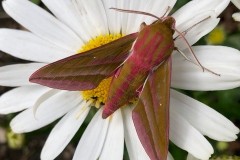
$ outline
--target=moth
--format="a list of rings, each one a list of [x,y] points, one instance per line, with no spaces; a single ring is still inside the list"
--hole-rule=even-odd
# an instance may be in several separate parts
[[[107,44],[83,53],[74,55],[55,62],[45,66],[32,74],[29,81],[53,88],[65,90],[76,91],[90,90],[96,88],[102,80],[109,77],[113,77],[105,106],[101,117],[106,118],[116,111],[116,110],[125,105],[131,100],[138,97],[136,105],[132,112],[132,118],[139,138],[146,152],[151,160],[167,160],[169,137],[169,104],[170,92],[171,70],[171,55],[175,47],[174,42],[173,35],[176,30],[180,35],[181,33],[175,29],[175,19],[171,16],[159,18],[151,14],[138,11],[130,11],[139,14],[143,14],[155,17],[157,20],[149,25],[142,23],[139,32],[128,35]],[[124,12],[131,12],[127,10],[114,9]]]

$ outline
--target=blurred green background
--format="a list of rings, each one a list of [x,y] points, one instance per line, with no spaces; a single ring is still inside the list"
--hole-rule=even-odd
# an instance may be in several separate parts
[[[15,115],[10,115],[4,116],[0,115],[0,160],[38,160],[39,158],[41,149],[50,131],[54,124],[45,127],[40,130],[22,135],[17,135],[11,132],[9,128],[9,122]],[[240,88],[225,91],[205,92],[182,91],[186,94],[210,106],[225,116],[240,128]],[[236,7],[231,4],[220,16],[221,17],[221,21],[218,27],[208,35],[200,40],[197,44],[208,44],[228,46],[236,48],[240,50],[240,22],[234,22],[231,17],[232,13],[238,11]],[[213,157],[221,157],[221,159],[230,159],[230,156],[240,156],[240,140],[230,143],[218,142],[209,139],[215,150]],[[57,159],[60,160],[69,160],[71,159],[79,139],[95,111],[93,109],[91,114],[90,114],[76,136]],[[21,29],[21,27],[4,12],[1,5],[0,10],[0,28],[8,28]],[[25,63],[25,61],[12,57],[4,53],[0,52],[0,66],[17,63]],[[171,143],[170,146],[170,151],[176,160],[184,160],[188,156],[186,152],[180,149]],[[178,1],[174,9],[175,10],[188,2],[190,0],[178,0]],[[7,87],[0,87],[0,95],[12,88]],[[44,7],[40,0],[31,0],[35,3],[43,7]],[[124,158],[126,160],[128,159],[127,153]],[[240,159],[236,157],[232,159]]]

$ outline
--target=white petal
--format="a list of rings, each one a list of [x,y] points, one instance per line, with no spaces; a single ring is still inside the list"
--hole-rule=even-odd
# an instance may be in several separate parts
[[[98,33],[98,35],[110,33],[108,31],[108,25],[107,21],[106,12],[102,1],[97,0],[78,0],[78,3],[82,5],[84,8],[83,12],[87,12],[85,14],[89,15],[88,16],[89,21],[94,25],[95,29],[94,33]],[[97,36],[96,34],[95,36]]]
[[[187,151],[196,157],[200,158],[201,159],[208,159],[211,155],[213,153],[213,149],[210,143],[206,140],[202,134],[201,134],[194,128],[181,116],[173,110],[171,110],[170,113],[170,130],[169,132],[170,140],[179,147]]]
[[[128,20],[128,18],[129,14],[127,14],[121,13],[121,28],[123,35],[124,35],[128,34],[126,30],[127,30]],[[131,0],[119,0],[118,4],[120,5],[117,5],[121,7],[119,8],[125,9],[129,9]]]
[[[240,9],[240,0],[231,0],[232,3],[239,9]]]
[[[64,149],[71,140],[78,130],[82,124],[88,114],[90,107],[88,104],[87,106],[85,101],[84,101],[77,107],[72,110],[63,117],[52,130],[44,146],[41,153],[41,158],[42,160],[46,160],[55,159]],[[82,114],[78,117],[79,112]]]
[[[19,133],[30,132],[34,130],[36,130],[51,123],[62,116],[70,110],[78,105],[81,101],[81,99],[79,95],[79,92],[59,91],[59,93],[55,95],[55,96],[48,99],[40,106],[37,112],[37,117],[34,117],[33,109],[31,108],[28,109],[24,111],[19,114],[11,121],[10,125],[14,132]]]
[[[172,10],[172,8],[175,3],[175,1],[171,1],[157,0],[159,1],[153,0],[144,1],[146,0],[140,0],[138,1],[130,1],[129,8],[131,10],[135,10],[142,11],[146,12],[151,13],[159,17],[163,16],[163,15],[167,10],[169,6]],[[129,14],[127,20],[128,20],[127,24],[126,33],[130,33],[137,32],[139,29],[140,25],[142,22],[146,22],[148,24],[152,23],[156,19],[152,17],[148,16],[141,15],[137,14],[131,14],[127,13]],[[167,11],[170,12],[170,11],[171,10]]]
[[[166,17],[168,14],[172,9],[176,2],[176,0],[170,0],[166,1],[162,0],[155,1],[157,0],[149,0],[147,4],[144,0],[142,4],[144,8],[144,11],[151,13],[157,16],[157,17],[161,17],[165,14]],[[144,16],[144,17],[143,21],[147,23],[148,24],[149,24],[156,20],[157,19],[148,16]]]
[[[77,147],[74,155],[73,160],[77,160],[81,159],[86,160],[97,160],[102,150],[102,148],[104,144],[108,129],[110,120],[109,119],[103,119],[102,116],[102,109],[101,109],[95,114],[94,118],[91,121],[81,138],[81,139]]]
[[[110,122],[104,145],[101,154],[99,158],[99,160],[108,160],[106,159],[113,160],[121,160],[123,159],[124,141],[124,135],[123,122],[122,115],[120,110],[117,110],[110,118]]]
[[[27,108],[32,107],[39,97],[43,94],[49,90],[49,88],[44,87],[36,85],[37,86],[26,86],[13,89],[3,94],[0,98],[0,113],[3,114],[7,114],[15,112],[18,112]]]
[[[11,17],[24,26],[29,30],[40,37],[49,41],[54,44],[55,44],[60,47],[67,49],[72,52],[76,52],[83,43],[81,39],[71,30],[69,28],[59,21],[49,13],[31,2],[26,0],[5,0],[7,1],[3,1],[2,6],[3,4],[4,9]]]
[[[72,1],[72,2],[77,9],[76,10],[76,11],[79,16],[79,20],[81,23],[81,24],[85,29],[89,35],[93,38],[97,36],[99,36],[99,34],[105,34],[103,33],[98,33],[100,32],[99,29],[96,28],[95,23],[92,23],[92,19],[91,15],[92,17],[91,13],[90,15],[88,10],[85,6],[83,2],[82,4],[82,0],[74,0],[76,1]]]
[[[177,25],[176,28],[181,32],[187,31],[184,35],[190,45],[191,45],[195,44],[198,40],[207,34],[211,31],[216,27],[220,20],[219,18],[216,18],[216,16],[215,12],[211,11],[207,11],[209,12],[206,12],[196,15],[190,19],[182,23]],[[186,41],[179,37],[175,41],[175,46],[181,50],[188,48],[186,42]],[[174,37],[176,37],[178,34],[177,35],[175,31]],[[189,29],[190,28],[192,29]]]
[[[183,117],[192,125],[199,131],[203,134],[206,135],[211,138],[220,141],[232,141],[237,139],[236,133],[237,134],[239,133],[239,129],[230,121],[222,115],[211,108],[191,98],[176,91],[172,90],[171,91],[171,105],[170,109],[175,111]]]
[[[144,22],[144,17],[146,17],[147,16],[136,14],[125,13],[128,14],[128,20],[127,24],[126,33],[132,33],[138,31],[141,23]],[[145,7],[146,7],[148,9],[150,8],[145,6],[148,6],[149,6],[149,3],[153,4],[153,1],[149,0],[150,1],[139,0],[137,1],[130,1],[129,8],[129,10],[132,10],[145,11]],[[155,2],[159,2],[160,1],[163,6],[164,9],[164,1],[166,5],[167,2],[166,1],[160,0],[159,1],[155,1]],[[157,6],[151,5],[152,6],[151,11],[150,9],[148,12],[152,11],[152,9],[153,8]],[[159,9],[161,10],[160,7]]]
[[[36,102],[35,103],[32,108],[33,110],[34,115],[36,118],[36,114],[37,110],[41,105],[43,103],[47,100],[53,97],[60,92],[58,91],[60,90],[54,89],[50,89],[50,90],[46,92],[38,98]]]
[[[195,43],[203,36],[210,32],[217,25],[219,21],[216,17],[226,8],[230,1],[228,0],[221,0],[223,1],[215,0],[193,0],[188,3],[181,8],[172,15],[176,20],[176,27],[179,31],[183,32],[189,29],[189,27],[195,26],[191,29],[189,30],[185,36],[191,45]],[[178,39],[176,43],[177,48],[183,49],[187,48],[185,43],[183,39]],[[199,24],[197,23],[202,22]]]
[[[110,0],[105,0],[103,1],[106,13],[108,24],[108,26],[110,33],[120,33],[121,31],[121,15],[124,14],[117,11],[109,9],[112,7],[117,8],[121,8],[121,5],[120,0],[116,1]]]
[[[198,159],[192,155],[190,153],[189,155],[188,153],[187,160],[200,160]]]
[[[221,90],[234,88],[240,86],[240,52],[237,50],[232,48],[220,46],[197,46],[192,48],[193,49],[197,57],[203,66],[221,75],[219,76],[215,75],[207,71],[203,72],[201,68],[191,63],[186,61],[179,53],[173,54],[172,82],[171,86],[178,88],[192,90]],[[187,56],[192,57],[187,50],[185,52]]]
[[[93,32],[95,32],[94,27],[90,24],[92,23],[88,23],[87,18],[88,20],[87,15],[82,9],[82,7],[77,6],[79,5],[83,5],[80,3],[81,4],[77,4],[77,1],[61,0],[50,0],[52,1],[46,0],[42,0],[42,1],[51,11],[57,18],[63,22],[70,28],[78,34],[78,36],[86,42],[87,41],[91,38],[92,35],[97,35],[92,33]],[[89,29],[92,28],[91,32],[89,32]]]
[[[46,64],[38,63],[29,63],[25,64],[17,64],[0,67],[0,85],[4,86],[8,86],[12,87],[28,85],[33,85],[33,83],[30,83],[29,80],[30,75],[36,71],[38,69],[44,66]]]
[[[142,146],[142,145],[139,139],[133,123],[132,116],[132,108],[128,107],[124,107],[123,111],[124,129],[125,141],[129,156],[131,160],[150,160],[150,159]]]
[[[240,12],[238,13],[234,13],[232,16],[235,21],[239,21],[240,23]]]
[[[174,159],[171,154],[172,153],[168,153],[168,155],[167,160],[174,160]]]
[[[186,4],[181,8],[173,14],[173,17],[177,20],[177,24],[180,23],[185,22],[189,19],[191,19],[200,13],[203,13],[207,11],[213,11],[218,15],[227,7],[230,1],[228,0],[210,0],[212,1],[206,0],[192,0]]]
[[[66,57],[72,54],[69,50],[66,50],[62,48],[58,47],[51,43],[40,38],[29,32],[16,30],[8,29],[0,29],[0,50],[18,58],[19,58],[32,61],[41,62],[52,62]]]

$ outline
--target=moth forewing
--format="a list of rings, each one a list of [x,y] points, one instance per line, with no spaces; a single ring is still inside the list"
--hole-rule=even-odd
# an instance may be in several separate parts
[[[32,74],[30,78],[29,77],[30,82],[37,83],[52,88],[75,91],[92,89],[98,86],[99,83],[104,79],[114,74],[117,68],[119,68],[128,56],[133,43],[137,37],[138,33],[133,33],[107,44],[91,50],[71,56],[55,62],[49,64],[41,68]]]

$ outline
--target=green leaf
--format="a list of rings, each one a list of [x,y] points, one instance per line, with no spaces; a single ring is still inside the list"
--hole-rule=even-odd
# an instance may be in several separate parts
[[[214,157],[210,159],[212,160],[239,160],[240,158],[239,156],[234,156],[222,155],[224,156]]]
[[[225,45],[230,46],[228,47],[233,47],[237,49],[240,49],[240,34],[238,33],[239,34],[234,34],[228,37],[228,39],[226,41]]]
[[[36,4],[40,4],[41,0],[31,0],[32,2]]]

